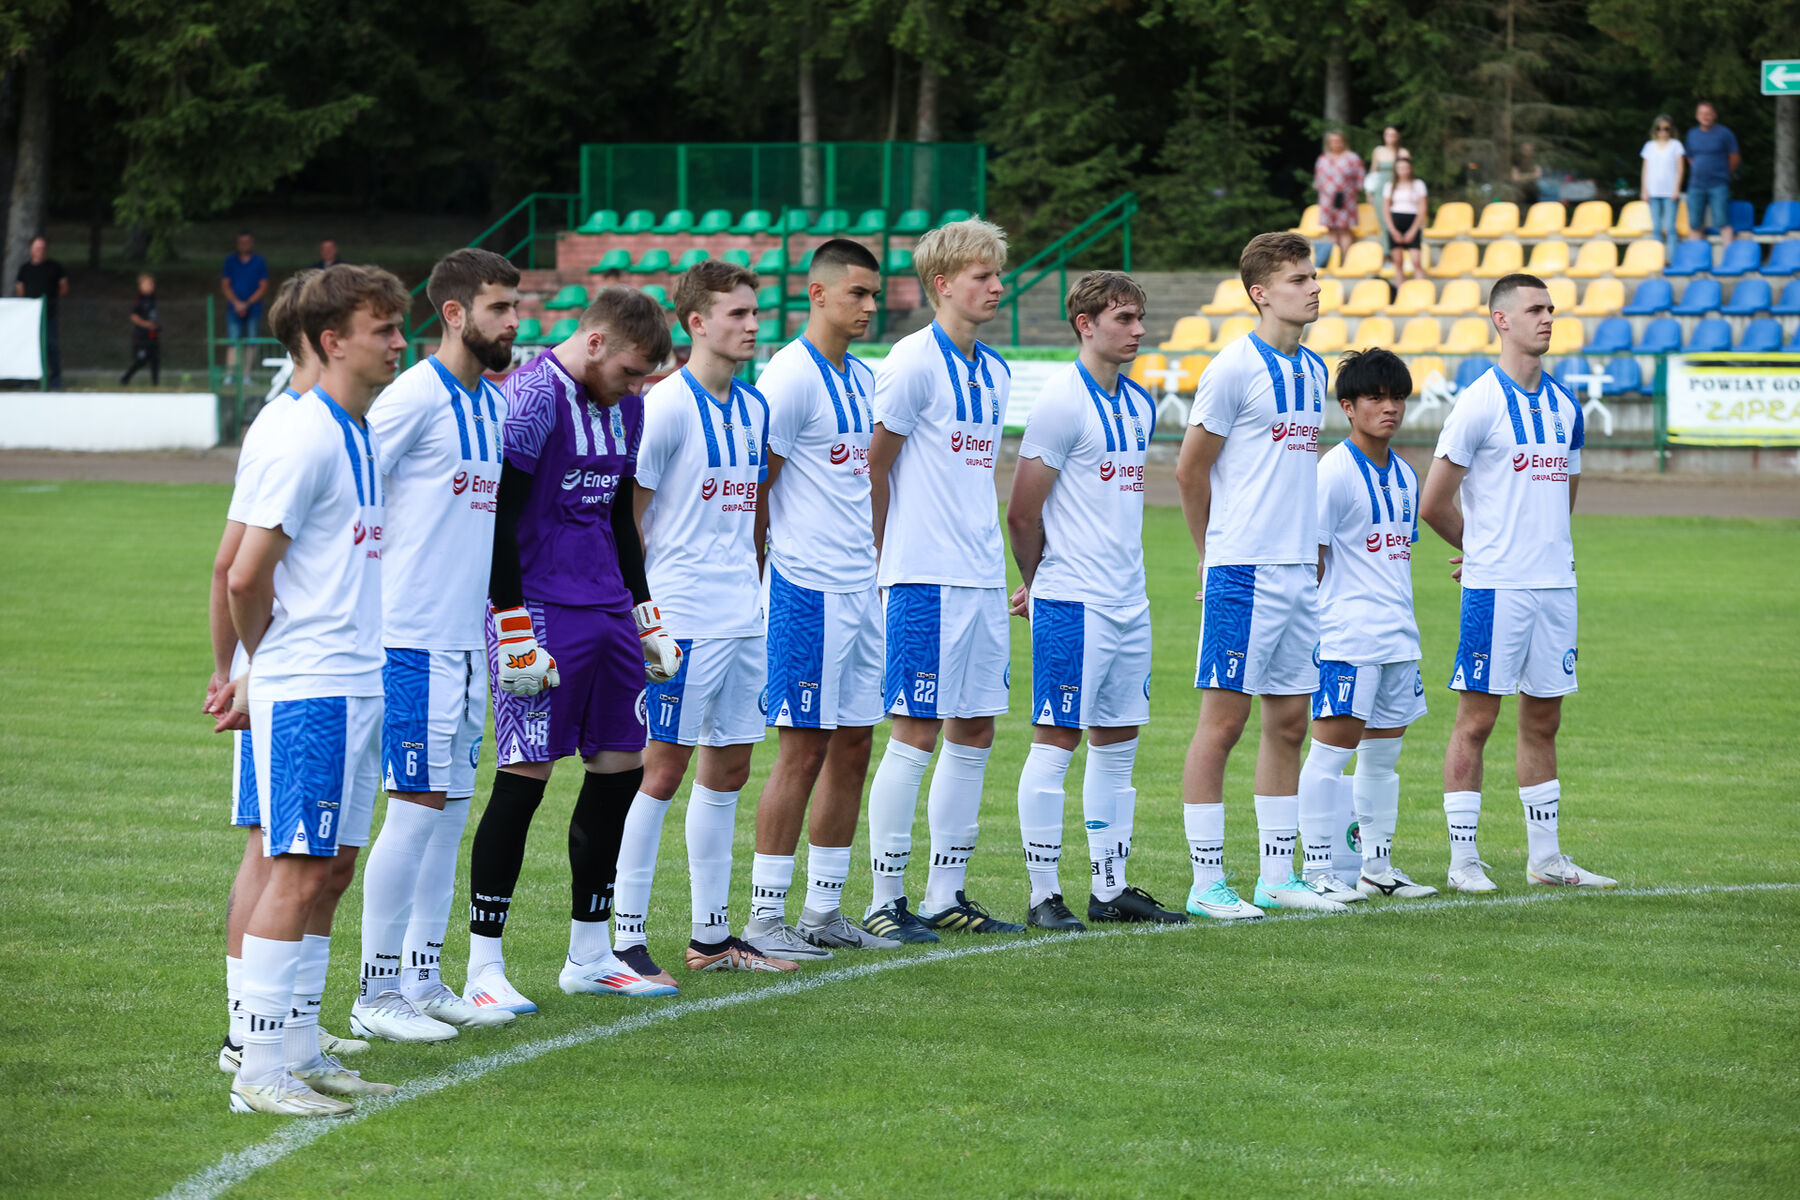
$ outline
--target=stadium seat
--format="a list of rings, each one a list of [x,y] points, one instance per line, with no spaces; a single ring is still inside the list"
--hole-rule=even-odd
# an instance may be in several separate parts
[[[1154,373],[1167,369],[1167,360],[1164,355],[1156,353],[1138,355],[1127,372],[1128,377],[1155,393],[1160,391],[1162,384],[1160,376]]]
[[[1329,268],[1329,274],[1342,279],[1361,279],[1378,273],[1386,257],[1379,242],[1371,240],[1354,242],[1340,264]],[[1383,304],[1387,300],[1383,284]]]
[[[1772,302],[1771,287],[1767,280],[1760,278],[1742,279],[1734,285],[1730,299],[1719,311],[1726,316],[1755,316],[1768,311]]]
[[[1752,229],[1755,224],[1755,213],[1752,203],[1747,200],[1732,200],[1728,210],[1728,222],[1735,232],[1743,232]]]
[[[1758,236],[1778,236],[1789,233],[1800,231],[1800,201],[1786,200],[1772,201],[1765,211],[1762,221],[1749,231]]]
[[[641,258],[628,269],[632,274],[645,274],[669,272],[671,268],[671,256],[667,248],[655,247],[645,251]]]
[[[813,220],[804,208],[787,209],[771,228],[771,233],[777,236],[784,232],[790,235],[806,233]]]
[[[1545,240],[1537,243],[1532,249],[1525,270],[1542,278],[1561,274],[1568,271],[1571,265],[1568,243],[1560,240]]]
[[[729,231],[732,235],[751,236],[770,232],[773,225],[771,214],[767,210],[753,209],[743,213]]]
[[[1623,283],[1615,278],[1599,278],[1588,284],[1579,302],[1568,309],[1573,315],[1601,317],[1619,314],[1624,306],[1625,296]]]
[[[778,311],[782,306],[784,300],[782,285],[778,284],[767,284],[758,289],[756,299],[758,308],[766,312]]]
[[[910,248],[902,247],[890,247],[887,253],[885,269],[889,274],[897,274],[913,272],[914,267],[914,252]]]
[[[1469,231],[1473,228],[1474,219],[1472,206],[1468,202],[1452,201],[1440,205],[1435,216],[1422,236],[1428,240],[1449,240]]]
[[[1481,212],[1479,221],[1470,231],[1471,236],[1480,239],[1487,239],[1512,236],[1518,234],[1520,222],[1518,206],[1514,202],[1494,201],[1485,205]]]
[[[1340,251],[1336,245],[1328,241],[1315,241],[1313,251],[1314,265],[1320,272],[1336,265],[1339,260]]]
[[[1696,324],[1686,346],[1688,351],[1698,353],[1712,353],[1731,350],[1731,326],[1724,318],[1705,318]]]
[[[1800,239],[1787,239],[1772,244],[1769,260],[1762,265],[1761,273],[1765,276],[1790,276],[1800,273]]]
[[[1433,305],[1436,299],[1436,287],[1430,280],[1414,278],[1401,284],[1394,299],[1388,306],[1386,312],[1391,317],[1411,317],[1425,314]]]
[[[602,274],[612,271],[626,271],[630,268],[631,258],[629,251],[616,247],[606,251],[596,263],[588,269],[590,274]]]
[[[1800,315],[1800,280],[1792,280],[1785,285],[1779,298],[1769,309],[1772,314],[1778,316],[1793,316]]]
[[[1487,357],[1478,355],[1462,359],[1457,365],[1454,382],[1458,392],[1466,389],[1494,366],[1493,361]]]
[[[1628,351],[1632,344],[1632,331],[1630,322],[1621,316],[1599,320],[1586,347],[1587,352],[1591,355],[1622,353]]]
[[[1576,307],[1577,301],[1576,285],[1572,279],[1553,277],[1546,280],[1547,289],[1553,306],[1558,312],[1569,313]]]
[[[1210,320],[1203,316],[1184,316],[1177,320],[1169,339],[1160,344],[1160,349],[1165,351],[1184,352],[1203,349],[1211,344],[1212,333]]]
[[[691,334],[678,322],[677,322],[672,325],[671,330],[672,345],[675,347],[692,346]]]
[[[1612,225],[1613,217],[1610,205],[1604,200],[1583,201],[1576,207],[1563,232],[1565,237],[1572,241],[1580,241],[1607,234]]]
[[[638,289],[643,293],[655,300],[666,311],[673,311],[674,306],[671,297],[664,286],[657,284],[650,284]]]
[[[1411,377],[1413,394],[1416,398],[1423,390],[1427,378],[1433,371],[1447,380],[1449,375],[1443,358],[1436,355],[1419,355],[1408,360],[1407,364]]]
[[[1581,349],[1585,340],[1583,323],[1579,317],[1559,317],[1553,321],[1551,337],[1548,353],[1559,356],[1573,354]]]
[[[1297,226],[1288,231],[1312,240],[1321,239],[1327,236],[1328,232],[1320,218],[1320,206],[1315,203],[1306,206]]]
[[[1372,203],[1362,202],[1357,205],[1357,220],[1352,232],[1357,239],[1377,238],[1381,229],[1378,216]]]
[[[1639,239],[1628,244],[1622,261],[1615,274],[1622,278],[1644,278],[1664,272],[1665,250],[1662,242],[1652,239]]]
[[[694,215],[690,209],[675,209],[670,211],[650,232],[660,235],[672,235],[689,233],[694,224]]]
[[[1178,393],[1191,395],[1196,391],[1200,377],[1211,360],[1211,355],[1200,353],[1184,355],[1174,366],[1182,373],[1172,381],[1171,390]]]
[[[1738,342],[1737,349],[1742,352],[1769,353],[1779,351],[1782,334],[1780,322],[1772,318],[1765,317],[1752,320],[1746,326]]]
[[[553,343],[563,341],[575,334],[580,326],[577,318],[564,318],[558,320],[549,331],[546,340]]]
[[[1797,329],[1795,334],[1782,348],[1783,353],[1800,353],[1800,329]]]
[[[1725,247],[1719,261],[1712,274],[1719,277],[1733,278],[1757,272],[1761,265],[1761,248],[1759,243],[1746,239],[1738,239]]]
[[[657,223],[655,214],[649,209],[637,209],[629,212],[620,224],[618,232],[625,234],[642,234],[651,232]]]
[[[778,344],[784,340],[783,326],[785,321],[780,315],[760,320],[756,341],[760,344]]]
[[[1400,355],[1413,355],[1429,353],[1438,349],[1441,341],[1441,333],[1438,321],[1435,317],[1419,316],[1407,320],[1398,340],[1391,348]]]
[[[1570,355],[1557,360],[1554,365],[1546,364],[1545,369],[1551,372],[1558,380],[1567,381],[1571,375],[1588,374],[1589,366],[1587,359],[1579,355]]]
[[[575,233],[589,235],[598,235],[616,232],[619,227],[619,215],[614,209],[596,210],[580,225],[576,228]]]
[[[1489,319],[1482,317],[1466,317],[1455,320],[1440,349],[1447,354],[1497,354],[1498,350]]]
[[[1216,351],[1252,332],[1257,325],[1257,317],[1241,316],[1231,316],[1221,323],[1210,346],[1204,349]]]
[[[703,248],[693,247],[684,252],[671,268],[671,273],[682,273],[710,258],[710,252]]]
[[[722,252],[720,256],[721,261],[748,268],[751,266],[751,257],[747,250],[740,248],[731,248]]]
[[[1436,261],[1426,267],[1426,275],[1435,278],[1456,279],[1469,275],[1477,268],[1479,249],[1473,242],[1454,241],[1442,246]]]
[[[1667,312],[1673,303],[1672,288],[1666,279],[1644,279],[1636,285],[1630,302],[1620,311],[1627,316],[1651,316]],[[1599,281],[1589,287],[1598,286]]]
[[[1620,211],[1618,222],[1608,231],[1614,239],[1626,240],[1650,235],[1654,226],[1648,202],[1641,200],[1633,200],[1626,203]],[[1685,209],[1681,204],[1677,207]]]
[[[1521,270],[1523,262],[1523,246],[1516,240],[1508,239],[1489,243],[1480,265],[1471,273],[1477,278],[1496,279]]]
[[[1388,306],[1390,295],[1389,287],[1386,281],[1377,278],[1363,280],[1355,285],[1348,298],[1338,309],[1346,317],[1363,317],[1375,315],[1384,311]]]
[[[903,211],[893,224],[889,232],[894,235],[907,236],[918,236],[929,230],[931,224],[929,211],[921,208],[914,208]]]
[[[702,214],[692,231],[695,235],[710,236],[727,233],[732,226],[732,214],[727,209],[711,209]]]
[[[863,211],[856,221],[845,233],[849,236],[878,236],[887,230],[887,215],[885,210],[877,208]]]
[[[1567,270],[1571,278],[1595,278],[1613,275],[1619,265],[1617,245],[1609,240],[1594,240],[1581,245],[1575,263]]]
[[[938,220],[938,225],[942,225],[969,220],[972,216],[969,210],[954,208],[943,211]]]
[[[540,341],[543,335],[543,328],[541,322],[536,318],[524,318],[519,323],[515,340],[520,343],[531,344]]]
[[[585,286],[578,284],[570,284],[562,287],[555,297],[545,303],[544,307],[548,310],[584,309],[590,301]]]
[[[1665,267],[1662,273],[1667,276],[1682,277],[1711,272],[1713,264],[1712,246],[1705,241],[1682,241],[1677,243],[1673,258]]]
[[[1603,395],[1609,396],[1638,393],[1642,391],[1642,371],[1636,359],[1629,357],[1618,357],[1605,364],[1602,372],[1610,378],[1602,386]]]
[[[772,246],[765,251],[757,261],[753,269],[760,275],[779,275],[785,272],[787,265],[787,258],[782,246]]]
[[[1344,287],[1342,281],[1334,278],[1323,278],[1318,281],[1320,286],[1319,307],[1319,314],[1323,316],[1339,311],[1345,299]]]
[[[1321,356],[1341,352],[1347,344],[1348,329],[1345,319],[1338,316],[1320,317],[1309,327],[1304,338],[1305,344]]]
[[[1676,205],[1677,212],[1676,231],[1679,239],[1687,239],[1693,236],[1693,231],[1689,223],[1688,214],[1688,207],[1684,199]]]
[[[1679,301],[1671,306],[1670,313],[1675,316],[1701,316],[1719,309],[1722,303],[1722,289],[1718,281],[1710,278],[1699,278],[1688,281]]]
[[[850,225],[850,219],[846,210],[836,209],[822,210],[809,227],[809,233],[814,236],[825,237],[834,237],[846,231]]]
[[[1517,233],[1523,238],[1544,238],[1564,235],[1567,221],[1567,211],[1559,201],[1543,201],[1531,205]]]
[[[1396,339],[1393,322],[1385,316],[1371,316],[1361,319],[1350,342],[1350,349],[1362,350],[1379,347],[1391,349]]]
[[[1454,279],[1446,283],[1437,301],[1428,308],[1429,314],[1441,316],[1460,316],[1478,312],[1483,304],[1480,284],[1470,279]]]
[[[1254,312],[1254,307],[1240,278],[1228,278],[1217,284],[1212,301],[1201,307],[1200,312],[1205,315],[1216,316]]]
[[[1681,329],[1679,321],[1671,316],[1652,319],[1645,328],[1643,334],[1632,348],[1632,352],[1638,354],[1656,354],[1675,353],[1681,351]],[[1590,352],[1598,353],[1602,350],[1597,343],[1589,347]]]

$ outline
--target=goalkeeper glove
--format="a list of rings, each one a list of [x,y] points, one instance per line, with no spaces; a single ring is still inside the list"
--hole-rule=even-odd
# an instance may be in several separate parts
[[[663,627],[659,609],[653,601],[637,604],[633,612],[646,665],[646,676],[649,681],[664,682],[673,678],[680,670],[683,654],[681,648]]]
[[[553,657],[536,641],[529,612],[522,606],[494,612],[498,647],[499,685],[503,691],[520,696],[532,696],[560,684],[560,676]]]

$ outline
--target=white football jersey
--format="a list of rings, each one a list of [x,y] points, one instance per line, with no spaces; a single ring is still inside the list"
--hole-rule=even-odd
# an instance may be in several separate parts
[[[907,438],[889,473],[889,502],[879,570],[879,584],[926,583],[980,588],[1005,587],[1005,563],[993,477],[1011,385],[1010,369],[998,354],[978,341],[975,360],[966,360],[935,321],[895,343],[876,377],[874,402],[877,421],[890,432]]]
[[[1418,476],[1398,453],[1390,452],[1388,465],[1380,468],[1348,440],[1325,454],[1318,463],[1318,544],[1326,550],[1318,594],[1320,659],[1357,665],[1383,665],[1420,659],[1419,637],[1413,606],[1410,548],[1418,541]]]
[[[865,590],[876,583],[876,560],[872,529],[868,454],[874,419],[872,400],[875,376],[868,365],[848,354],[842,374],[803,335],[774,354],[757,383],[769,410],[769,450],[786,460],[768,495],[769,560],[782,577],[802,587],[818,591],[849,592]]]
[[[383,644],[394,649],[482,650],[495,520],[495,503],[502,463],[501,431],[506,412],[501,390],[483,377],[472,394],[433,355],[410,367],[377,397],[368,414],[384,484],[386,516],[383,551]]]
[[[1046,548],[1033,580],[1032,596],[1113,606],[1141,603],[1146,591],[1142,531],[1147,440],[1155,419],[1155,403],[1147,391],[1121,374],[1115,394],[1105,393],[1082,364],[1075,361],[1046,381],[1027,419],[1018,457],[1037,459],[1059,472],[1042,509]]]
[[[1315,511],[1318,430],[1323,420],[1328,373],[1322,358],[1302,345],[1295,357],[1284,356],[1253,333],[1232,342],[1213,359],[1201,377],[1188,422],[1227,439],[1210,472],[1211,502],[1205,543],[1206,567],[1240,564],[1316,564]]]
[[[1467,588],[1573,588],[1576,584],[1569,510],[1569,480],[1580,471],[1580,453],[1586,437],[1582,407],[1568,390],[1545,371],[1537,392],[1525,392],[1495,366],[1461,392],[1440,433],[1435,455],[1467,469],[1459,491],[1464,523],[1462,585]]]
[[[266,414],[279,422],[270,427],[271,445],[255,496],[244,516],[246,526],[281,530],[291,541],[274,574],[274,614],[251,663],[253,699],[271,700],[382,695],[381,594],[380,564],[383,514],[379,475],[371,433],[317,387],[280,410]]]
[[[764,633],[760,580],[754,537],[754,521],[760,483],[766,474],[768,408],[759,390],[733,379],[728,402],[721,404],[685,368],[657,383],[645,396],[644,429],[637,457],[636,484],[654,492],[643,517],[647,580],[668,631],[677,638],[756,636]]]

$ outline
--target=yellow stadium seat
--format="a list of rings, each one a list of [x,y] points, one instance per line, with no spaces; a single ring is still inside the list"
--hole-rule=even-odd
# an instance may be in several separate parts
[[[1621,210],[1616,224],[1612,225],[1609,231],[1611,237],[1618,239],[1629,239],[1649,234],[1654,226],[1648,202],[1641,200],[1626,202]],[[1678,205],[1680,209],[1686,205]]]
[[[1133,362],[1127,373],[1130,378],[1155,394],[1160,392],[1162,384],[1161,378],[1153,373],[1163,371],[1167,366],[1167,360],[1164,355],[1157,353],[1139,354]]]
[[[1211,321],[1204,316],[1186,316],[1178,319],[1168,341],[1161,343],[1160,350],[1182,352],[1204,348],[1211,343]]]
[[[1414,278],[1402,283],[1397,294],[1385,312],[1391,317],[1410,317],[1424,314],[1436,300],[1436,287],[1430,280]]]
[[[1525,270],[1540,277],[1561,274],[1569,269],[1570,261],[1568,244],[1560,240],[1547,240],[1539,242],[1533,248]]]
[[[1357,221],[1353,231],[1356,238],[1374,238],[1380,233],[1380,227],[1378,217],[1373,204],[1364,202],[1358,204]]]
[[[1482,210],[1478,224],[1471,231],[1471,236],[1483,239],[1512,236],[1519,232],[1519,216],[1518,207],[1514,202],[1496,201],[1487,204]]]
[[[1171,381],[1170,390],[1176,393],[1191,395],[1196,391],[1200,375],[1211,360],[1211,356],[1206,354],[1188,354],[1171,364],[1173,368],[1182,373]]]
[[[1391,320],[1384,316],[1371,316],[1363,319],[1359,324],[1351,341],[1351,347],[1360,350],[1377,347],[1387,348],[1392,346],[1395,340],[1394,326]]]
[[[1589,284],[1579,303],[1570,309],[1573,315],[1603,317],[1619,314],[1625,302],[1625,294],[1623,282],[1616,278],[1598,278]]]
[[[1214,339],[1210,345],[1203,348],[1212,351],[1217,351],[1253,331],[1257,323],[1257,318],[1248,316],[1233,316],[1221,322]]]
[[[1443,358],[1435,355],[1420,355],[1409,359],[1407,363],[1412,380],[1413,396],[1418,396],[1423,390],[1426,380],[1431,373],[1435,372],[1441,377],[1449,378]]]
[[[1495,279],[1521,270],[1523,262],[1523,248],[1521,243],[1515,240],[1509,239],[1490,243],[1480,265],[1471,273],[1477,278]]]
[[[1337,278],[1363,278],[1379,273],[1385,258],[1380,243],[1372,240],[1354,242],[1341,264],[1328,267],[1328,273]]]
[[[1559,278],[1549,278],[1546,282],[1551,301],[1556,311],[1567,312],[1575,307],[1577,293],[1575,284],[1571,279]]]
[[[1356,284],[1349,297],[1339,308],[1344,316],[1363,317],[1375,315],[1384,311],[1389,303],[1389,286],[1385,281],[1377,278],[1364,280]]]
[[[1686,239],[1694,232],[1689,222],[1689,207],[1684,198],[1676,207],[1676,231],[1679,238]],[[1643,234],[1634,234],[1633,237],[1645,236]],[[1651,233],[1647,229],[1644,234]]]
[[[1520,237],[1533,238],[1556,236],[1564,232],[1568,214],[1560,202],[1546,201],[1531,205],[1519,230]]]
[[[1313,204],[1306,207],[1297,226],[1289,231],[1310,239],[1324,238],[1328,232],[1320,218],[1320,205]]]
[[[1478,257],[1478,248],[1473,242],[1455,241],[1443,246],[1436,262],[1429,266],[1425,272],[1431,277],[1453,279],[1468,275],[1476,269]]]
[[[1345,319],[1338,316],[1320,317],[1309,328],[1304,339],[1307,346],[1322,356],[1342,351],[1347,343],[1347,328]]]
[[[1575,264],[1566,271],[1573,278],[1594,278],[1613,274],[1619,266],[1617,245],[1609,240],[1594,240],[1581,245]]]
[[[1564,230],[1564,236],[1573,242],[1607,234],[1612,225],[1613,217],[1610,205],[1605,200],[1592,200],[1579,203]]]
[[[1471,279],[1455,279],[1446,283],[1438,301],[1428,308],[1429,314],[1443,316],[1460,316],[1479,312],[1482,304],[1482,293],[1479,283]]]
[[[1229,278],[1218,283],[1212,302],[1201,307],[1200,312],[1208,316],[1227,316],[1239,313],[1254,313],[1254,307],[1240,278]]]
[[[1342,281],[1332,278],[1320,279],[1319,315],[1323,316],[1338,312],[1344,301],[1344,290]]]
[[[1440,205],[1434,219],[1423,235],[1426,239],[1443,240],[1454,238],[1471,230],[1474,222],[1472,206],[1466,202],[1453,201]]]
[[[1652,239],[1642,239],[1628,243],[1623,261],[1616,271],[1616,275],[1622,278],[1642,278],[1660,274],[1665,266],[1665,250],[1662,242]]]
[[[1487,318],[1471,316],[1456,320],[1440,349],[1447,354],[1498,354],[1497,339],[1491,339],[1491,324]]]
[[[1435,351],[1440,345],[1441,332],[1436,317],[1422,316],[1408,320],[1394,349],[1399,354],[1417,354]]]
[[[1553,322],[1551,339],[1548,354],[1558,356],[1568,355],[1578,353],[1585,341],[1583,322],[1578,317],[1571,316],[1556,318]]]

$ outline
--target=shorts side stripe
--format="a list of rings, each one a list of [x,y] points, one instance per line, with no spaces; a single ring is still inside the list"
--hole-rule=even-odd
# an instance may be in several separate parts
[[[286,853],[299,842],[304,842],[307,853],[326,857],[336,854],[338,828],[344,810],[344,788],[348,746],[348,701],[343,696],[274,702],[270,719],[269,826],[264,835],[272,854]]]
[[[1492,676],[1492,645],[1494,629],[1495,594],[1493,589],[1464,588],[1462,596],[1461,623],[1453,678],[1449,686],[1453,689],[1480,692],[1489,692]]]
[[[899,584],[889,588],[886,616],[887,659],[884,683],[884,707],[890,712],[922,718],[938,717],[938,690],[941,655],[941,594],[938,584]]]
[[[770,566],[769,625],[767,644],[767,723],[806,728],[819,728],[823,695],[825,640],[825,593],[795,585]]]
[[[678,744],[681,731],[682,704],[692,657],[693,639],[675,639],[682,652],[681,664],[675,676],[666,682],[649,684],[646,690],[650,739]]]
[[[1082,724],[1082,694],[1085,657],[1086,607],[1082,602],[1033,598],[1031,614],[1033,688],[1033,724],[1080,728]]]
[[[430,652],[418,649],[387,649],[383,670],[384,713],[381,739],[384,785],[387,790],[406,792],[431,792],[428,757],[430,734]]]
[[[234,731],[234,750],[235,768],[233,825],[238,826],[258,826],[261,822],[257,787],[254,748],[251,731],[247,728]]]
[[[1254,565],[1228,565],[1209,568],[1206,577],[1201,644],[1195,687],[1245,691],[1250,635],[1254,610],[1256,569]]]
[[[1324,660],[1319,663],[1319,681],[1312,698],[1312,719],[1320,719],[1354,714],[1355,691],[1358,680],[1358,668],[1347,662]],[[1342,686],[1346,681],[1349,685],[1348,690]]]

